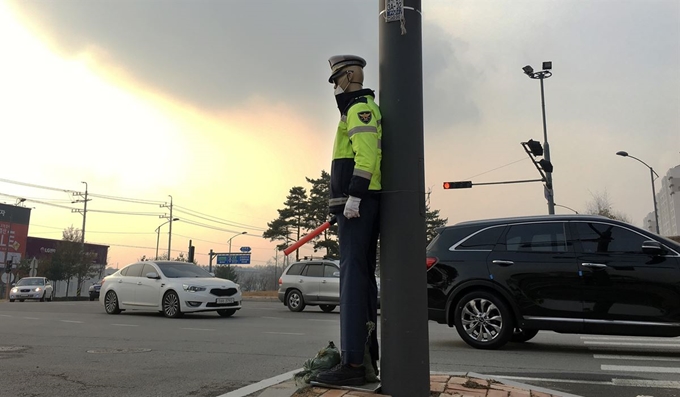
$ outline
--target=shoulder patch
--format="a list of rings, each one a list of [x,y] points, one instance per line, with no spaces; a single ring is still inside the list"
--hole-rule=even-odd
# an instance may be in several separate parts
[[[361,122],[365,123],[363,124],[367,124],[371,121],[372,117],[372,113],[369,111],[363,111],[365,112],[360,112],[359,111],[358,116]]]

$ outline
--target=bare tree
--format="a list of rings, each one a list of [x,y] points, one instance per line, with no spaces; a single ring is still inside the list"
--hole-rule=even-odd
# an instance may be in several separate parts
[[[611,219],[619,220],[627,223],[631,223],[630,219],[625,213],[613,210],[613,205],[605,189],[604,193],[591,194],[593,200],[587,203],[587,207],[586,214],[606,216]]]

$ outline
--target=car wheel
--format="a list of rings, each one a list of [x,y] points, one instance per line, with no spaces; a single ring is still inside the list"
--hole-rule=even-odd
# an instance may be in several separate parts
[[[13,302],[16,300],[14,299],[10,299],[9,302]]]
[[[528,341],[537,335],[539,331],[535,329],[528,329],[514,328],[514,330],[510,340],[512,342],[522,343]]]
[[[229,317],[233,316],[236,312],[236,310],[234,309],[221,309],[216,312],[222,317]]]
[[[323,311],[327,313],[332,312],[336,307],[336,305],[321,304],[320,307],[322,310]]]
[[[180,301],[178,296],[176,292],[172,291],[168,291],[163,297],[162,306],[163,313],[166,317],[173,318],[177,318],[183,316],[180,308]]]
[[[106,293],[104,302],[105,310],[107,314],[119,314],[121,311],[119,307],[117,296],[114,291],[110,291]]]
[[[305,307],[305,303],[302,295],[300,291],[296,290],[293,290],[288,293],[287,300],[287,305],[290,311],[299,312],[303,311]]]
[[[472,347],[480,349],[496,349],[506,344],[512,336],[514,326],[510,311],[504,301],[491,293],[483,291],[469,293],[460,299],[456,307],[454,320],[456,328],[461,338]]]

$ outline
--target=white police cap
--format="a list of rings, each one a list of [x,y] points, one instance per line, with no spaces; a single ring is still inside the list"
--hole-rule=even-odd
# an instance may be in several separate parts
[[[352,55],[337,55],[329,58],[329,62],[331,69],[332,74],[329,79],[329,83],[334,83],[334,79],[339,75],[342,69],[348,66],[356,65],[361,67],[365,67],[366,61],[362,58],[358,56]]]

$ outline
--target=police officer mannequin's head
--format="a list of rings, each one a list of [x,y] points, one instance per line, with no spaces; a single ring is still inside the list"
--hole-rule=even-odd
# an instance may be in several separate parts
[[[350,92],[359,90],[363,88],[363,79],[364,81],[363,69],[359,66],[354,65],[350,66],[344,67],[336,78],[334,78],[334,88],[341,87],[343,92]]]
[[[367,62],[361,57],[353,55],[338,55],[330,57],[329,62],[332,73],[329,79],[329,83],[333,83],[336,95],[359,90],[363,88],[363,82],[364,78],[363,69]]]

